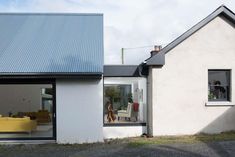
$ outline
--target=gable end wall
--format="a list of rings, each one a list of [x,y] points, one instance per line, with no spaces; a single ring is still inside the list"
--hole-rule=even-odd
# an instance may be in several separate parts
[[[208,69],[231,69],[232,80],[232,89],[231,96],[232,100],[231,104],[235,104],[235,26],[223,17],[216,17],[216,18],[188,38],[166,54],[166,64],[161,68],[153,67],[150,76],[152,80],[152,103],[153,135],[171,135],[194,134],[202,132],[209,133],[217,133],[225,131],[235,130],[235,108],[230,106],[206,106],[208,95]]]

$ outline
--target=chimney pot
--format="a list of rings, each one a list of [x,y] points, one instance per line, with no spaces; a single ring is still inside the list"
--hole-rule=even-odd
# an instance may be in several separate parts
[[[155,45],[154,48],[155,49],[150,52],[151,53],[151,57],[155,55],[161,50],[162,46],[160,45]]]

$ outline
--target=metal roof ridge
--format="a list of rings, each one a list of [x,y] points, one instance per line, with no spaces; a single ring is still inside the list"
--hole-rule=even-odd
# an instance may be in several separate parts
[[[82,13],[66,12],[0,12],[0,15],[42,15],[55,16],[59,15],[57,16],[63,16],[61,15],[66,16],[64,15],[69,16],[103,16],[103,13]]]

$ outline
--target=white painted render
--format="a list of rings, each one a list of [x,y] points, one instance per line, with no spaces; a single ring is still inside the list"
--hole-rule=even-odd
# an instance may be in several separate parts
[[[88,80],[86,79],[82,80],[76,79],[78,80],[72,79],[60,79],[56,81],[56,99],[57,129],[56,127],[57,133],[57,143],[82,143],[103,142],[103,79],[97,80]]]
[[[231,69],[231,84],[232,88],[231,93],[232,102],[221,102],[221,104],[235,104],[235,26],[222,17],[217,17],[212,21],[174,48],[166,54],[166,63],[162,68],[154,67],[150,68],[149,82],[151,85],[149,101],[152,112],[152,129],[153,135],[168,135],[195,134],[200,132],[211,133],[217,133],[225,131],[235,130],[235,108],[230,106],[208,106],[204,105],[208,102],[208,69]]]
[[[146,130],[147,128],[147,132],[149,135],[153,135],[153,113],[152,104],[153,100],[152,97],[153,91],[152,93],[153,86],[152,82],[153,84],[152,78],[153,80],[152,73],[153,68],[150,67],[149,70],[149,74],[147,80],[147,101],[148,99],[147,108],[147,123],[146,123],[147,125]]]
[[[112,126],[108,127],[106,126],[103,128],[104,138],[107,139],[124,138],[129,137],[136,137],[142,135],[144,133],[146,133],[146,126]]]

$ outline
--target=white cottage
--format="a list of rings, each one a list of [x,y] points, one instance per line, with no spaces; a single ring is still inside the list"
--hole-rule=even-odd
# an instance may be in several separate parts
[[[149,132],[153,135],[175,135],[205,133],[219,133],[225,131],[235,130],[235,79],[234,74],[235,64],[235,14],[225,6],[221,6],[208,16],[190,29],[164,48],[156,55],[148,59],[146,63],[149,67],[148,84],[148,106],[149,104],[148,115]],[[154,64],[161,58],[165,60],[165,64],[159,65]]]

